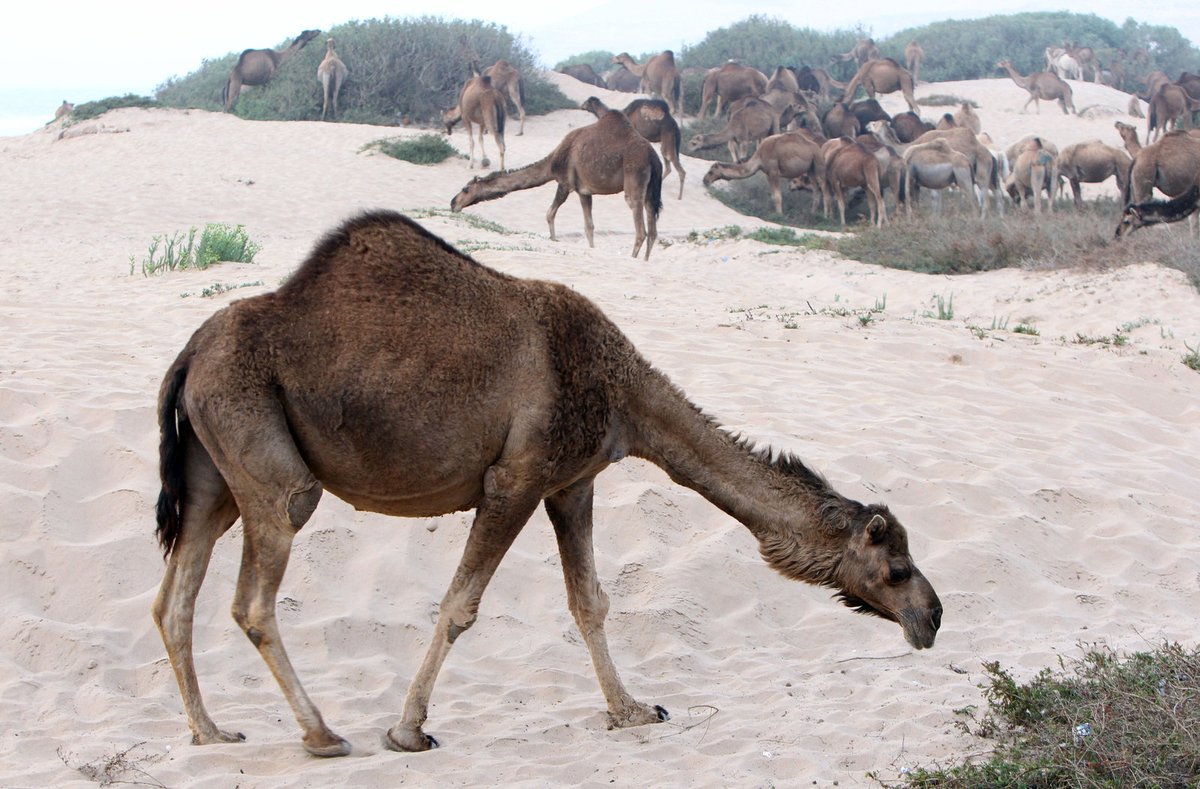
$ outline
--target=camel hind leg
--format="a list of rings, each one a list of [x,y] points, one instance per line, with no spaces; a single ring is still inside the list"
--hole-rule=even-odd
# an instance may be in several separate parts
[[[569,607],[590,654],[599,683],[606,700],[610,725],[616,729],[663,721],[670,717],[662,706],[652,706],[636,701],[625,687],[610,656],[604,625],[610,602],[599,582],[595,566],[592,537],[593,527],[593,478],[587,478],[546,499],[545,508],[554,527],[560,553]]]
[[[580,192],[579,196],[583,217],[585,235],[590,248],[594,248],[594,226],[592,210],[593,208],[593,200],[592,195]]]

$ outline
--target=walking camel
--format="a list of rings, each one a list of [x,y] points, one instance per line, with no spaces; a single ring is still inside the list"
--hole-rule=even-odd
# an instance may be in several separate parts
[[[1033,72],[1025,77],[1018,73],[1007,58],[997,62],[996,67],[1007,71],[1014,83],[1031,94],[1021,112],[1025,112],[1030,102],[1035,103],[1035,109],[1040,115],[1040,100],[1057,101],[1064,114],[1075,112],[1072,89],[1068,84],[1056,75],[1046,72]]]
[[[869,99],[875,99],[876,93],[892,93],[900,90],[910,110],[915,113],[919,113],[919,108],[914,97],[914,82],[913,75],[891,58],[883,58],[869,61],[862,66],[847,85],[845,96],[845,101],[853,101],[857,88],[861,85]]]
[[[762,140],[754,154],[744,162],[731,163],[717,162],[712,165],[702,181],[706,187],[720,180],[735,180],[747,178],[762,171],[767,179],[776,213],[782,215],[782,184],[784,180],[805,177],[817,186],[820,192],[814,191],[813,200],[814,206],[819,197],[827,200],[828,194],[824,176],[824,163],[820,144],[805,132],[795,131],[770,136]]]
[[[723,104],[726,108],[734,102],[746,97],[756,97],[766,92],[769,80],[764,74],[756,69],[730,60],[720,67],[711,70],[706,74],[702,87],[702,99],[698,117],[704,118],[710,102],[715,102],[713,117],[720,116]]]
[[[334,118],[338,113],[338,98],[341,87],[347,77],[348,69],[336,53],[334,49],[334,40],[331,36],[327,41],[327,53],[317,69],[318,80],[321,82],[323,95],[322,121],[326,120],[326,113],[332,105]]]
[[[505,100],[503,95],[492,86],[491,77],[480,74],[473,64],[473,76],[462,86],[456,106],[441,112],[447,135],[451,134],[454,125],[461,120],[467,133],[469,144],[469,168],[475,168],[475,140],[474,127],[478,125],[478,134],[481,157],[480,165],[485,168],[491,166],[484,145],[485,134],[490,130],[499,152],[500,160],[500,170],[504,170],[505,148],[504,135],[506,119]]]
[[[666,720],[664,708],[636,700],[626,689],[611,658],[604,627],[609,604],[597,574],[592,538],[594,478],[627,455],[648,460],[740,521],[755,537],[766,563],[788,578],[831,588],[850,608],[896,622],[914,649],[932,648],[943,612],[937,594],[911,558],[906,530],[886,506],[846,499],[796,457],[760,449],[720,428],[644,357],[596,305],[563,284],[516,278],[484,267],[398,213],[375,212],[352,219],[324,238],[287,282],[272,293],[235,301],[204,322],[168,369],[159,393],[161,495],[157,504],[158,534],[168,565],[152,611],[177,680],[195,744],[243,741],[243,735],[217,726],[202,702],[193,653],[194,604],[216,541],[241,517],[244,549],[232,614],[275,676],[302,729],[304,749],[318,756],[346,756],[352,745],[328,727],[288,659],[276,617],[276,600],[292,543],[326,490],[359,509],[412,518],[475,509],[459,566],[443,598],[425,658],[413,677],[400,718],[384,735],[387,748],[422,752],[440,744],[424,730],[435,681],[452,646],[475,622],[482,595],[506,552],[539,504],[545,507],[557,540],[571,613],[590,653],[613,727],[629,727]]]
[[[678,199],[682,199],[686,174],[679,160],[679,152],[681,145],[681,134],[678,124],[670,114],[668,107],[664,101],[656,99],[635,99],[622,111],[639,134],[649,142],[659,142],[664,164],[663,179],[670,175],[672,164],[677,169],[679,178],[679,188]],[[598,119],[610,109],[595,97],[590,97],[581,105],[581,109],[593,113]]]
[[[592,196],[623,193],[633,213],[635,229],[634,258],[645,241],[647,261],[657,237],[656,222],[661,209],[662,164],[648,141],[639,134],[623,113],[611,109],[593,124],[572,130],[546,158],[517,170],[496,172],[470,180],[452,200],[451,210],[457,212],[475,203],[499,198],[511,192],[540,186],[553,180],[557,182],[556,194],[546,216],[551,240],[556,240],[554,222],[557,211],[573,190],[578,193],[583,212],[585,232],[589,247],[593,246]]]
[[[516,136],[522,136],[525,122],[525,82],[519,70],[514,67],[506,60],[500,59],[494,64],[484,69],[483,75],[491,78],[492,86],[509,100],[517,110],[519,117],[519,128]]]
[[[918,41],[909,41],[905,48],[905,54],[906,68],[912,75],[914,85],[919,83],[919,72],[923,63],[924,55],[924,51]]]
[[[308,43],[320,34],[320,30],[304,30],[287,48],[278,51],[270,49],[247,49],[242,52],[222,89],[221,99],[224,112],[230,112],[244,86],[258,86],[265,85],[280,67],[290,59]]]
[[[641,92],[659,95],[666,101],[672,114],[678,117],[683,118],[682,83],[672,50],[666,50],[651,58],[644,64],[637,64],[629,54],[624,52],[614,56],[612,60],[613,64],[621,64],[629,71],[640,78],[640,88]]]

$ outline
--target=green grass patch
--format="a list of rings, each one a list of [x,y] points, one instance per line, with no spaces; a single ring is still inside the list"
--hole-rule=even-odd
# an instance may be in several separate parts
[[[965,103],[976,109],[980,108],[980,104],[976,101],[949,94],[933,94],[928,96],[917,98],[917,104],[925,106],[943,107],[948,106],[952,106],[959,107]]]
[[[359,152],[377,150],[390,157],[420,165],[431,165],[438,164],[452,157],[464,158],[442,135],[427,133],[414,137],[396,137],[376,140],[364,145]]]
[[[69,125],[96,118],[111,110],[128,107],[151,108],[162,106],[157,100],[148,97],[131,94],[117,97],[110,97],[76,105],[69,115]]]
[[[255,256],[261,249],[260,245],[250,240],[242,224],[232,228],[226,225],[212,223],[205,225],[202,232],[193,226],[185,233],[177,232],[170,236],[154,236],[140,265],[143,276],[153,276],[169,271],[189,269],[205,269],[219,262],[253,262]],[[131,276],[138,268],[138,261],[132,254],[129,259]]]
[[[1185,342],[1184,345],[1188,352],[1182,359],[1184,365],[1195,371],[1200,372],[1200,342],[1197,348],[1193,348]]]
[[[1031,336],[1039,336],[1040,332],[1036,327],[1029,323],[1023,322],[1019,322],[1012,330],[1014,333],[1023,334]]]
[[[995,743],[987,758],[946,767],[918,768],[907,773],[904,785],[881,783],[885,786],[997,789],[1077,787],[1084,789],[1115,789],[1119,787],[1195,787],[1200,778],[1200,652],[1165,643],[1152,651],[1119,656],[1106,647],[1092,647],[1079,659],[1061,660],[1058,671],[1043,669],[1027,683],[1020,683],[996,662],[984,663],[986,679],[982,686],[989,708],[981,718],[964,709],[966,720],[958,723],[965,731]]]

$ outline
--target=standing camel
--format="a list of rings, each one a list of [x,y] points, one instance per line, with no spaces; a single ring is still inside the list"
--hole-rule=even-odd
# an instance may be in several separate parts
[[[723,105],[727,107],[733,102],[746,97],[756,97],[766,92],[769,79],[764,74],[756,69],[730,60],[721,67],[709,70],[703,81],[701,107],[697,117],[703,118],[711,101],[715,101],[713,117],[720,116]]]
[[[296,54],[308,43],[320,34],[320,30],[304,30],[287,48],[278,51],[270,49],[247,49],[242,52],[222,89],[222,103],[224,112],[230,112],[244,86],[258,86],[265,85],[282,65]]]
[[[1068,84],[1056,75],[1046,72],[1033,72],[1025,77],[1018,73],[1007,58],[997,62],[996,67],[1007,71],[1014,83],[1028,92],[1030,96],[1021,112],[1026,112],[1029,102],[1035,103],[1035,109],[1040,115],[1040,100],[1057,101],[1064,114],[1075,112],[1072,89]]]
[[[244,551],[232,607],[234,618],[271,669],[303,731],[304,749],[318,756],[346,756],[352,744],[331,730],[305,691],[286,653],[276,615],[276,599],[296,533],[308,522],[325,488],[358,509],[411,518],[475,509],[460,563],[443,598],[425,657],[410,686],[400,718],[385,734],[384,745],[397,751],[425,751],[440,744],[424,730],[435,681],[453,644],[475,623],[482,595],[508,549],[538,506],[543,505],[556,534],[570,609],[594,664],[612,727],[628,727],[664,721],[666,709],[636,700],[623,685],[609,651],[604,625],[609,605],[597,574],[592,537],[594,480],[607,466],[629,456],[646,459],[747,526],[767,563],[786,577],[830,588],[851,609],[897,622],[913,649],[932,648],[941,621],[942,603],[910,555],[906,530],[886,506],[847,499],[797,457],[759,448],[721,428],[645,358],[596,305],[565,285],[514,277],[486,268],[399,214],[379,211],[350,220],[325,238],[278,291],[233,302],[203,323],[168,369],[159,393],[161,493],[157,505],[157,534],[168,564],[153,610],[197,745],[244,740],[243,734],[218,728],[203,704],[194,659],[193,610],[215,543],[241,517]]]
[[[702,181],[706,187],[720,180],[734,180],[747,178],[761,171],[766,175],[776,213],[782,215],[782,181],[804,177],[819,189],[819,193],[814,190],[813,199],[814,207],[819,197],[828,198],[824,175],[824,162],[820,144],[805,132],[797,131],[774,135],[762,140],[754,154],[745,162],[731,163],[716,162],[712,165]]]
[[[504,136],[506,116],[504,96],[492,86],[491,78],[480,74],[473,68],[474,76],[468,80],[460,91],[458,105],[442,112],[447,135],[451,134],[454,124],[461,120],[467,133],[469,144],[469,166],[472,170],[475,165],[475,139],[473,127],[478,126],[478,134],[481,156],[480,165],[485,168],[490,166],[484,145],[485,133],[490,130],[499,151],[500,169],[504,170],[505,149]]]
[[[318,79],[322,85],[323,97],[322,120],[326,120],[326,114],[332,104],[333,118],[338,115],[338,98],[341,87],[347,77],[348,69],[336,53],[334,49],[334,40],[331,36],[327,41],[327,53],[317,69]]]
[[[533,164],[511,171],[503,171],[472,179],[452,200],[451,208],[455,213],[475,203],[499,198],[514,191],[538,187],[553,180],[557,182],[557,191],[546,216],[551,240],[555,240],[554,222],[557,211],[573,190],[578,193],[583,212],[585,232],[589,247],[593,246],[592,196],[623,193],[632,211],[635,227],[634,258],[645,241],[647,261],[657,237],[656,222],[661,209],[662,164],[648,141],[639,134],[623,113],[610,110],[591,125],[572,130],[548,156]]]
[[[623,52],[613,57],[612,62],[623,65],[626,69],[640,78],[640,92],[659,95],[666,101],[672,114],[679,118],[683,118],[682,83],[672,50],[665,50],[661,53],[651,58],[644,64],[638,65],[628,53]]]
[[[857,41],[849,52],[832,55],[830,63],[845,62],[854,62],[856,67],[860,67],[870,61],[881,57],[878,47],[871,38],[862,38]]]
[[[905,54],[906,68],[912,75],[914,85],[919,83],[919,72],[923,63],[924,55],[924,51],[918,41],[909,41],[905,48]]]
[[[1001,187],[996,159],[990,149],[968,128],[956,127],[943,130],[928,131],[917,138],[913,144],[926,144],[944,138],[953,149],[966,156],[970,162],[982,214],[987,215],[986,197],[990,190],[996,196],[997,209],[1002,211]],[[868,124],[868,130],[892,150],[902,156],[908,147],[897,139],[890,125],[880,120]]]
[[[1166,132],[1169,126],[1173,129],[1178,129],[1182,121],[1186,126],[1193,112],[1200,111],[1200,101],[1193,100],[1180,84],[1167,83],[1159,86],[1150,99],[1147,117],[1147,141],[1152,143],[1158,135]]]
[[[846,226],[845,216],[846,190],[856,188],[863,188],[867,193],[871,224],[881,228],[887,221],[886,209],[882,196],[881,180],[882,168],[876,155],[861,144],[848,138],[840,138],[841,146],[834,148],[829,145],[838,141],[831,141],[825,145],[825,177],[829,190],[837,202],[842,228]]]
[[[525,83],[520,71],[511,65],[507,60],[502,59],[483,70],[483,75],[491,78],[492,86],[511,101],[517,110],[519,117],[519,128],[516,136],[522,136],[526,114],[524,105],[525,99]]]
[[[1101,68],[1097,57],[1092,47],[1079,46],[1073,42],[1064,42],[1065,51],[1078,65],[1081,71],[1080,78],[1085,78],[1088,69],[1092,75],[1092,81],[1097,84],[1101,84]]]
[[[65,98],[61,105],[54,111],[54,119],[57,120],[69,115],[74,109],[74,104],[69,102]]]
[[[845,100],[849,102],[854,100],[856,91],[859,86],[863,87],[869,99],[874,99],[877,93],[892,93],[900,90],[910,110],[915,113],[919,113],[919,108],[914,97],[914,82],[913,75],[891,58],[883,58],[870,61],[861,66],[846,88]]]
[[[1181,131],[1169,132],[1156,142],[1142,147],[1137,138],[1137,132],[1131,125],[1116,121],[1116,127],[1133,159],[1129,177],[1123,197],[1125,205],[1147,203],[1156,187],[1169,198],[1176,198],[1186,193],[1191,187],[1200,183],[1200,137]],[[1194,232],[1200,232],[1200,224],[1194,214],[1189,223]]]
[[[914,208],[919,208],[919,197],[921,188],[939,191],[956,185],[977,215],[982,215],[982,203],[975,199],[971,161],[968,157],[952,148],[947,140],[940,138],[927,143],[915,144],[907,148],[903,153],[904,180],[906,187],[905,203],[908,216],[912,217]]]
[[[1056,185],[1058,181],[1055,152],[1046,149],[1040,137],[1032,136],[1023,145],[1020,152],[1013,161],[1012,169],[1004,184],[1015,203],[1027,202],[1032,197],[1034,211],[1041,213],[1041,192],[1046,191],[1048,195],[1048,211],[1052,213]]]
[[[679,152],[681,145],[681,134],[678,124],[671,115],[665,102],[658,99],[636,99],[622,110],[637,132],[649,142],[659,142],[664,164],[663,179],[670,175],[672,164],[677,169],[679,177],[679,188],[678,199],[682,199],[686,174],[679,160]],[[593,113],[598,119],[609,110],[597,97],[590,97],[581,105],[581,109]]]
[[[1120,194],[1125,194],[1125,188],[1132,162],[1130,157],[1125,151],[1106,144],[1097,139],[1065,146],[1058,156],[1057,166],[1059,174],[1067,179],[1071,186],[1076,207],[1082,209],[1081,183],[1101,183],[1114,176]]]

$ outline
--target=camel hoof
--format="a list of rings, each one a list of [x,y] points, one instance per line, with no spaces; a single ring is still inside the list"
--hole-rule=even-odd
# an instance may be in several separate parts
[[[670,714],[665,708],[660,705],[655,705],[654,708],[658,716],[660,722],[665,722],[670,720]]]
[[[194,735],[192,739],[192,745],[198,745],[245,742],[247,737],[241,732],[235,732],[231,733],[220,730],[215,730],[211,733],[203,736],[199,735]]]
[[[304,746],[305,750],[311,755],[325,758],[345,756],[352,752],[352,745],[345,739],[331,733],[325,733],[319,738],[320,742],[309,743],[305,737]]]
[[[383,744],[387,749],[398,752],[419,752],[431,750],[440,747],[440,743],[433,737],[418,730],[402,730],[401,736],[397,736],[393,729],[389,729],[384,735]]]
[[[609,729],[627,728],[649,724],[656,724],[669,720],[670,716],[667,710],[659,705],[651,706],[639,704],[634,708],[624,710],[619,716],[609,711],[608,716]]]

